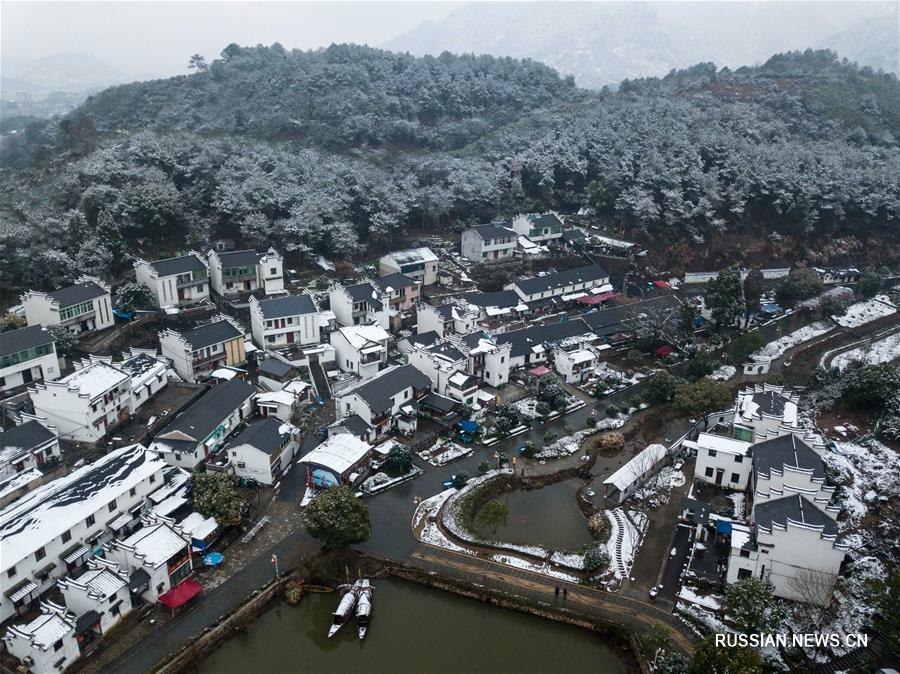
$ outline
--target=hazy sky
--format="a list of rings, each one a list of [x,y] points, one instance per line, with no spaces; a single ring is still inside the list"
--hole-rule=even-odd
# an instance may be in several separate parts
[[[428,20],[440,20],[463,2],[82,2],[0,2],[0,55],[4,59],[32,59],[62,53],[92,53],[129,75],[166,75],[185,71],[189,55],[199,52],[209,59],[216,56],[230,41],[245,45],[279,42],[287,48],[314,48],[336,42],[353,42],[377,45]]]

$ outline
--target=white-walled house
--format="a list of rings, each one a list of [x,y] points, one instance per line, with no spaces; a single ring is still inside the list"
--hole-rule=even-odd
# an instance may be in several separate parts
[[[139,515],[150,494],[162,485],[165,463],[139,444],[114,450],[91,464],[81,467],[64,477],[51,481],[32,491],[0,510],[0,577],[4,591],[0,595],[0,623],[30,605],[41,594],[50,589],[55,579],[74,572],[122,527]]]
[[[210,298],[210,292],[208,263],[198,254],[193,252],[187,255],[155,261],[136,260],[134,264],[137,282],[147,285],[153,293],[154,303],[157,307],[174,306],[187,306]]]
[[[342,371],[357,374],[364,379],[370,378],[377,374],[380,369],[387,364],[389,335],[384,329],[377,325],[352,325],[339,328],[329,335],[331,345],[335,352],[335,362]]]
[[[27,472],[37,470],[40,474],[40,469],[50,463],[54,463],[60,459],[61,455],[57,429],[45,420],[32,415],[22,414],[18,419],[20,423],[0,434],[0,485],[5,484],[9,479]]]
[[[254,297],[249,298],[250,308],[251,328],[254,344],[263,349],[274,349],[306,346],[320,343],[320,321],[318,309],[310,296],[306,294],[298,294],[269,299],[258,300]]]
[[[682,445],[696,451],[695,478],[700,481],[742,492],[747,489],[752,471],[751,443],[709,433],[700,433],[696,441],[686,440]]]
[[[438,270],[438,257],[428,247],[424,247],[391,252],[379,259],[379,274],[383,276],[389,274],[400,273],[420,281],[425,286],[433,285],[437,282]]]
[[[840,511],[838,507],[830,505],[835,489],[833,485],[827,485],[824,464],[819,454],[801,439],[793,434],[782,436],[754,444],[751,449],[753,464],[753,498],[755,503],[788,495],[797,494],[809,500],[834,519]]]
[[[379,277],[372,282],[388,299],[390,324],[392,330],[400,329],[404,320],[413,317],[412,312],[421,299],[422,282],[404,274],[396,273]]]
[[[337,323],[345,326],[375,324],[386,330],[390,329],[390,295],[368,281],[350,286],[332,286],[329,291],[330,310],[334,313]]]
[[[181,531],[179,527],[162,518],[148,518],[143,527],[123,540],[113,540],[104,547],[107,558],[117,563],[128,572],[132,589],[149,603],[155,604],[161,596],[189,577],[193,568],[190,538]]]
[[[477,307],[463,303],[457,302],[434,306],[426,304],[420,304],[417,309],[417,333],[435,332],[442,338],[452,335],[466,335],[477,328],[480,312]]]
[[[486,332],[478,331],[456,338],[451,338],[466,354],[468,360],[466,372],[494,388],[504,387],[509,381],[510,371],[513,364],[511,344],[498,342]]]
[[[210,250],[208,254],[208,262],[211,286],[218,295],[224,297],[262,290],[266,295],[284,293],[283,258],[276,250],[270,248],[265,254],[252,250],[221,252]]]
[[[356,414],[366,423],[375,429],[376,437],[400,426],[400,418],[405,417],[402,422],[415,424],[416,402],[431,391],[431,380],[411,364],[392,366],[380,372],[374,377],[363,382],[336,395],[335,408],[337,420]]]
[[[509,223],[502,223],[477,226],[464,230],[461,237],[461,254],[468,259],[478,263],[486,263],[497,260],[508,260],[514,257],[517,245],[517,233],[509,227]]]
[[[0,393],[38,380],[53,380],[59,377],[60,369],[54,341],[51,334],[43,325],[31,325],[26,327],[4,332],[0,338]]]
[[[727,582],[732,583],[746,577],[766,579],[773,583],[775,596],[809,603],[825,605],[830,603],[832,591],[848,546],[838,541],[838,532],[835,520],[799,493],[775,499],[764,500],[754,504],[752,517],[755,528],[732,533],[732,545],[728,563]]]
[[[44,604],[41,608],[41,614],[27,624],[13,625],[8,628],[3,638],[7,650],[34,674],[56,674],[63,671],[79,658],[80,651],[75,632],[75,615],[55,606]]]
[[[558,348],[554,349],[554,368],[566,383],[573,384],[583,383],[590,375],[599,362],[599,351],[585,346],[581,346],[574,349],[564,349]],[[609,345],[603,345],[608,349]]]
[[[609,272],[598,265],[587,266],[525,279],[521,279],[507,285],[503,289],[515,291],[524,302],[531,302],[581,293],[585,293],[593,288],[603,286],[609,283]]]
[[[41,325],[45,326],[62,325],[75,335],[110,328],[114,323],[111,305],[110,288],[95,277],[83,277],[73,285],[49,292],[29,291],[20,298],[24,308],[28,326]]]
[[[288,423],[272,418],[268,418],[251,422],[228,442],[223,451],[227,452],[229,460],[237,477],[252,479],[267,486],[275,484],[290,464],[296,454],[299,445],[298,441],[299,429]]]
[[[738,394],[735,406],[733,425],[733,437],[750,442],[758,442],[778,436],[799,432],[797,396],[783,387],[763,384],[741,390]]]
[[[193,383],[210,375],[215,370],[222,367],[234,367],[246,363],[244,332],[239,323],[231,317],[221,314],[212,318],[209,323],[183,332],[167,329],[158,333],[160,342],[162,355],[170,359],[177,374],[186,381]]]
[[[308,403],[314,390],[311,384],[300,379],[296,379],[285,384],[283,388],[279,390],[269,391],[258,394],[255,400],[260,416],[276,418],[288,423],[293,416],[304,404]]]
[[[236,378],[214,387],[193,403],[155,436],[150,445],[150,450],[156,453],[169,464],[192,470],[197,468],[211,454],[219,451],[225,440],[240,423],[251,416],[255,391],[251,385]]]
[[[76,371],[60,380],[35,383],[28,391],[36,414],[55,427],[62,438],[82,442],[96,443],[113,428],[123,422],[151,397],[168,384],[166,363],[150,355],[151,352],[135,352],[123,362],[113,363],[111,358],[94,356],[74,363]]]
[[[66,608],[80,618],[93,610],[99,624],[100,634],[105,634],[119,623],[133,609],[128,583],[128,576],[122,571],[117,563],[108,561],[102,558],[92,558],[88,563],[88,570],[76,578],[66,577],[59,580],[57,586],[63,595]]]
[[[534,243],[541,243],[561,238],[563,232],[564,224],[557,214],[549,212],[541,214],[522,214],[515,217],[511,224],[511,228],[518,235],[526,237]]]
[[[561,344],[573,345],[579,341],[589,342],[596,339],[588,325],[580,317],[566,321],[544,325],[537,325],[523,329],[496,334],[493,339],[499,345],[508,345],[510,349],[510,368],[527,367],[546,362],[554,346]]]
[[[460,373],[465,378],[470,377],[466,372],[468,361],[466,354],[452,342],[448,340],[442,340],[429,346],[417,347],[407,354],[408,363],[412,365],[429,377],[432,383],[432,390],[441,395],[453,397],[448,391],[450,380],[455,374]],[[456,392],[460,392],[459,386],[464,384],[462,379],[456,378],[454,388]],[[477,390],[477,378],[474,383]]]

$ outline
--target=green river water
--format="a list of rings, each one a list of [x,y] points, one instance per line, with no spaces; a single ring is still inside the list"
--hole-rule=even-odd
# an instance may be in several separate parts
[[[332,639],[326,638],[331,613],[339,599],[337,594],[309,594],[296,606],[281,604],[264,614],[243,634],[233,637],[200,665],[199,674],[355,673],[359,674],[392,673],[501,673],[530,674],[590,672],[594,674],[625,674],[625,665],[597,634],[582,629],[507,610],[437,590],[395,580],[376,580],[372,622],[365,641],[358,640],[354,623],[349,623]]]

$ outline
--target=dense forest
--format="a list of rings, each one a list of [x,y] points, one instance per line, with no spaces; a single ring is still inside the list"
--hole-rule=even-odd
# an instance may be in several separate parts
[[[330,258],[363,255],[369,246],[397,242],[408,229],[455,229],[522,211],[592,207],[611,227],[695,243],[725,232],[779,233],[819,241],[846,234],[872,233],[894,242],[900,233],[900,86],[896,77],[844,62],[828,51],[780,54],[761,66],[730,71],[706,63],[656,79],[624,81],[617,91],[586,92],[545,66],[533,62],[483,56],[414,57],[342,44],[314,52],[230,45],[211,65],[197,59],[192,75],[110,88],[63,119],[36,123],[20,134],[4,137],[0,202],[0,292],[49,286],[83,272],[111,273],[123,268],[137,238],[161,254],[203,245],[224,235],[248,245],[276,244],[304,262],[321,253]]]

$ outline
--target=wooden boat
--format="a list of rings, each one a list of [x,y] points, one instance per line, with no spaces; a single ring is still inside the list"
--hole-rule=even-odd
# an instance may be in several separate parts
[[[357,601],[357,589],[359,581],[351,586],[341,586],[341,589],[345,589],[345,593],[342,597],[337,608],[332,614],[332,622],[328,634],[329,638],[335,635],[352,615],[354,607]]]
[[[372,608],[372,595],[374,589],[367,578],[358,582],[359,588],[356,609],[356,618],[359,638],[364,639],[369,624]]]

